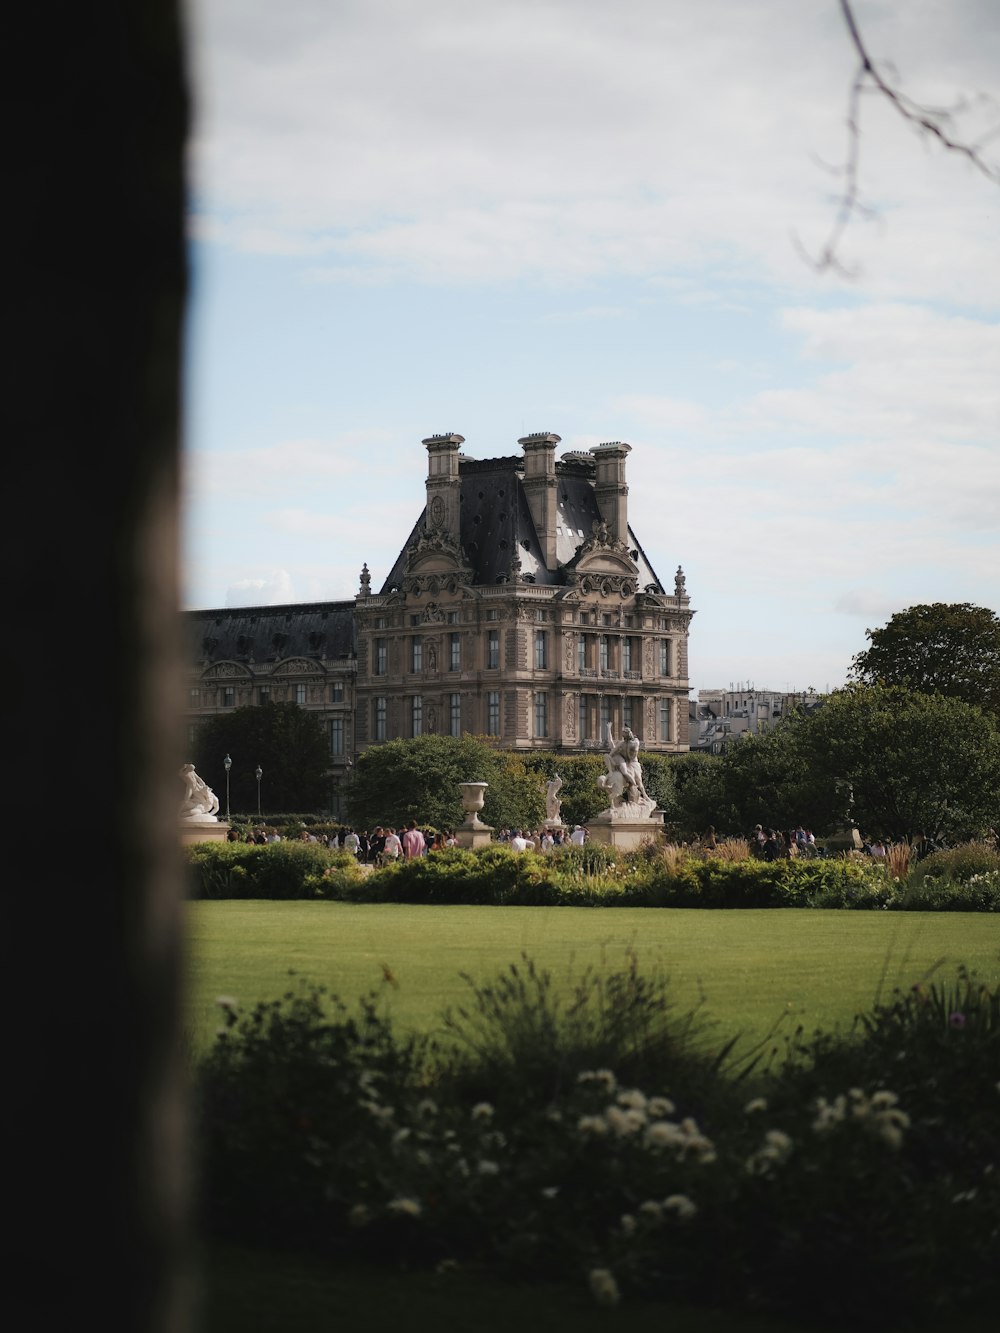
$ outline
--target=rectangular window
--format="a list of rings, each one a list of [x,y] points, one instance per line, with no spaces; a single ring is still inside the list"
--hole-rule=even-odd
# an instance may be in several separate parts
[[[536,692],[534,698],[534,737],[546,737],[548,733],[547,720],[547,695],[542,692]]]
[[[461,734],[461,725],[462,721],[461,710],[461,693],[451,693],[450,698],[450,734],[454,737],[459,737]]]
[[[307,701],[307,686],[304,684],[297,684],[295,687],[295,702],[299,705],[305,705]]]
[[[385,616],[378,616],[375,621],[375,629],[385,629],[387,626],[387,620]]]
[[[332,682],[330,686],[329,698],[331,703],[343,703],[344,699],[344,686],[342,682]]]
[[[266,686],[259,687],[257,692],[258,704],[263,706],[269,704],[271,701],[271,692],[270,687]]]
[[[194,723],[190,723],[188,729],[188,741],[189,745],[193,745],[196,742],[198,730],[198,724]]]
[[[546,669],[548,664],[547,643],[548,633],[543,630],[535,631],[535,669]]]
[[[227,686],[222,688],[222,707],[229,708],[235,707],[236,700],[235,693],[235,687]]]
[[[461,666],[461,637],[459,633],[455,632],[450,634],[449,639],[449,671],[459,671]]]
[[[421,736],[423,727],[423,705],[422,696],[412,696],[411,701],[411,735],[414,737]]]
[[[447,624],[458,624],[460,618],[458,610],[452,610],[447,613]]]
[[[423,667],[423,639],[419,636],[413,636],[411,640],[411,672],[418,673],[422,671]]]
[[[548,621],[548,611],[540,608],[535,608],[534,619],[538,622]]]
[[[579,698],[579,732],[580,740],[584,741],[589,738],[588,723],[589,710],[588,703],[588,696],[581,694]]]
[[[375,640],[374,669],[374,674],[383,676],[387,674],[387,656],[388,652],[387,641],[385,638],[379,638]]]
[[[498,618],[498,611],[495,609],[490,609],[485,612],[485,617],[486,621],[496,621]]]
[[[658,641],[659,651],[659,675],[663,677],[670,677],[670,640],[662,639]]]
[[[387,740],[387,701],[385,696],[379,696],[374,699],[373,716],[373,731],[375,740]]]
[[[633,650],[634,640],[630,637],[626,637],[622,642],[622,671],[633,671],[633,661],[634,655]]]
[[[599,638],[599,665],[601,670],[605,671],[609,668],[610,658],[610,643],[608,635],[601,635]]]
[[[611,704],[609,699],[605,696],[601,696],[600,701],[600,710],[601,736],[603,740],[606,729],[610,724],[611,720]]]
[[[198,708],[201,706],[201,692],[200,688],[195,687],[190,689],[189,690],[189,707]]]
[[[587,664],[587,636],[581,633],[578,637],[577,650],[577,659],[578,669],[582,671],[586,670]]]
[[[633,698],[626,696],[622,702],[622,721],[623,727],[628,727],[633,730]]]
[[[342,757],[344,753],[344,717],[338,717],[330,719],[330,750],[333,757]]]
[[[411,614],[409,618],[409,622],[411,626],[417,626],[421,624],[422,618],[420,614]]]
[[[487,647],[487,656],[486,665],[487,669],[494,669],[499,667],[499,657],[500,653],[499,644],[499,630],[491,630],[488,632]]]
[[[661,700],[659,704],[659,738],[661,742],[667,742],[671,740],[670,729],[670,700]]]
[[[486,731],[488,735],[495,736],[500,735],[500,695],[498,691],[488,691],[487,696],[487,706]]]

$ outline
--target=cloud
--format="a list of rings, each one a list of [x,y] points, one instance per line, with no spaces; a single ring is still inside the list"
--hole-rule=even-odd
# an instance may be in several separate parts
[[[296,600],[293,578],[285,569],[271,570],[266,577],[255,579],[243,579],[231,584],[227,590],[225,606],[230,607],[258,606],[290,604]]]
[[[841,163],[846,149],[844,121],[854,55],[834,7],[790,6],[786,0],[717,0],[710,8],[637,0],[615,8],[580,0],[471,6],[463,0],[383,1],[330,8],[319,0],[282,5],[205,0],[191,9],[197,75],[191,171],[200,208],[224,219],[228,243],[273,253],[327,255],[330,278],[356,280],[369,266],[429,281],[498,282],[525,276],[563,284],[602,273],[762,273],[805,289],[816,280],[790,242],[793,231],[817,254],[835,217],[839,180],[816,162]],[[919,280],[926,292],[975,304],[997,290],[991,187],[964,164],[921,142],[889,107],[870,97],[864,104],[860,187],[880,222],[850,230],[847,253],[890,295]],[[995,11],[969,0],[943,7],[919,0],[864,15],[872,51],[893,55],[908,94],[945,105],[994,82],[1000,54]],[[995,120],[984,102],[959,115],[957,125],[974,137]]]

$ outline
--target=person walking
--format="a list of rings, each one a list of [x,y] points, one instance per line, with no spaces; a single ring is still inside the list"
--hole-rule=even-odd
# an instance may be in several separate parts
[[[383,863],[397,860],[402,854],[402,844],[398,835],[395,830],[390,828],[386,833],[382,853],[382,859]]]
[[[408,825],[402,837],[402,849],[404,857],[408,859],[421,856],[425,853],[427,845],[423,834],[417,827],[416,820],[411,820]]]

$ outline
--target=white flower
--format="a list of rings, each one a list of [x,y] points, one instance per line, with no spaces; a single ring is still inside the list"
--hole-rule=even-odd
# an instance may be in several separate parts
[[[649,1115],[654,1118],[661,1119],[674,1113],[676,1109],[674,1103],[667,1098],[662,1096],[658,1096],[650,1099],[646,1108]]]
[[[417,1106],[417,1114],[422,1117],[430,1117],[437,1114],[437,1104],[431,1099],[427,1098],[420,1101]]]
[[[627,1236],[633,1235],[636,1229],[636,1220],[634,1216],[630,1214],[623,1214],[620,1220],[620,1227],[623,1234]]]
[[[650,1220],[658,1222],[662,1220],[662,1208],[661,1204],[653,1200],[645,1200],[639,1207],[638,1211],[640,1215]]]
[[[581,1117],[577,1125],[578,1132],[582,1134],[590,1134],[596,1136],[602,1136],[606,1134],[608,1130],[608,1125],[604,1118],[600,1116],[592,1115]]]
[[[612,1071],[605,1069],[593,1071],[584,1071],[579,1074],[577,1081],[582,1084],[594,1082],[601,1085],[604,1090],[610,1093],[614,1091],[617,1085],[617,1079]]]
[[[419,1217],[422,1212],[422,1206],[418,1200],[407,1196],[398,1196],[387,1204],[388,1212],[402,1216]]]
[[[610,1270],[603,1268],[592,1269],[589,1275],[589,1287],[592,1294],[599,1305],[610,1307],[616,1306],[620,1300],[620,1294],[616,1280]]]
[[[399,1145],[406,1141],[411,1135],[411,1130],[406,1127],[402,1127],[395,1132],[392,1139],[393,1145]]]
[[[744,1109],[746,1114],[753,1114],[757,1112],[762,1112],[767,1110],[768,1106],[767,1100],[761,1096],[753,1099],[747,1103]]]
[[[350,1225],[356,1227],[360,1227],[365,1225],[370,1221],[371,1215],[370,1209],[365,1204],[356,1204],[350,1210],[348,1217]]]
[[[473,1107],[471,1113],[472,1120],[487,1120],[492,1119],[494,1112],[494,1107],[490,1104],[486,1102],[480,1102]]]
[[[766,1133],[763,1146],[745,1162],[745,1168],[749,1174],[762,1175],[770,1175],[776,1166],[781,1165],[788,1159],[793,1149],[793,1140],[781,1130],[771,1130]]]
[[[647,1106],[647,1100],[644,1094],[638,1089],[620,1090],[617,1095],[617,1102],[622,1106],[637,1110],[644,1110]]]
[[[605,1117],[608,1125],[613,1132],[620,1137],[629,1137],[645,1126],[646,1118],[644,1112],[633,1109],[624,1110],[613,1105],[606,1108]]]
[[[697,1206],[686,1195],[674,1194],[663,1200],[663,1209],[675,1213],[679,1220],[688,1220],[697,1214]]]
[[[559,1193],[559,1186],[550,1186],[548,1187],[544,1187],[541,1191],[542,1196],[548,1199],[554,1199]]]
[[[485,1159],[479,1161],[477,1169],[480,1175],[495,1175],[499,1174],[500,1169],[498,1164],[494,1161]]]
[[[657,1121],[646,1127],[645,1140],[648,1146],[656,1148],[682,1147],[686,1141],[685,1137],[675,1123],[667,1121]]]

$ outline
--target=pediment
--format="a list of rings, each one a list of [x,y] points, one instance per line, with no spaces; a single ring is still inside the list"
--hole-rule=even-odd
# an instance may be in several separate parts
[[[572,566],[580,576],[599,577],[603,575],[624,575],[632,577],[637,576],[638,568],[623,544],[621,549],[608,546],[598,546],[588,551],[584,550],[571,562]]]
[[[252,672],[243,664],[233,661],[221,661],[210,665],[203,673],[202,679],[217,678],[252,678]]]
[[[286,675],[301,674],[306,672],[314,674],[317,669],[317,664],[301,658],[290,658],[276,666],[271,674],[275,677]]]

